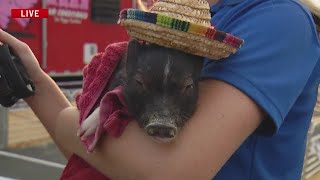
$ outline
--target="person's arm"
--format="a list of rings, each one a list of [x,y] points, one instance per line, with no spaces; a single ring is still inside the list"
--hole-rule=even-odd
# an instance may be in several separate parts
[[[44,126],[52,138],[66,158],[70,157],[71,153],[65,150],[65,144],[56,139],[55,131],[59,125],[57,124],[57,120],[61,112],[65,109],[72,106],[71,104],[56,84],[48,74],[42,73],[40,80],[35,82],[36,91],[34,96],[26,98],[25,100],[35,114]],[[78,118],[73,121],[78,122]]]
[[[45,127],[48,132],[65,156],[68,157],[70,156],[70,152],[66,152],[63,147],[59,145],[60,143],[56,141],[54,131],[56,128],[56,120],[61,112],[66,108],[72,106],[68,100],[64,95],[56,84],[49,75],[48,75],[41,69],[37,60],[33,53],[27,44],[18,40],[1,29],[0,30],[0,43],[4,43],[8,44],[12,47],[15,52],[21,59],[26,68],[31,80],[33,81],[36,88],[35,92],[35,96],[30,97],[25,99],[25,100],[42,123]]]
[[[199,105],[195,114],[188,124],[187,123],[181,133],[173,144],[157,144],[139,128],[135,122],[130,123],[120,138],[116,139],[108,137],[102,140],[100,147],[94,154],[87,154],[76,136],[77,127],[78,111],[74,108],[66,109],[61,115],[58,121],[55,134],[58,142],[62,142],[69,152],[74,152],[83,158],[99,170],[113,179],[211,179],[219,170],[225,162],[240,145],[256,128],[260,123],[263,118],[264,114],[256,104],[242,92],[235,88],[225,83],[218,81],[209,80],[201,83]]]

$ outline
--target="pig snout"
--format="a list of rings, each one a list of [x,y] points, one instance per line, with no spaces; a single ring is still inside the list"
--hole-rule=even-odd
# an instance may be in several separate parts
[[[173,140],[176,136],[178,131],[176,126],[172,124],[168,123],[161,123],[155,122],[157,123],[152,123],[147,125],[145,128],[147,134],[155,139],[160,142],[169,142]]]

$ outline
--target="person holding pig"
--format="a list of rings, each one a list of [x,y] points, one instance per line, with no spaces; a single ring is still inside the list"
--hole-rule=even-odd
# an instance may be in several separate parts
[[[276,1],[272,0],[222,0],[218,1],[210,1],[211,22],[217,29],[234,35],[245,40],[245,43],[238,52],[221,61],[204,60],[202,72],[202,80],[200,84],[198,108],[192,118],[185,126],[173,144],[159,144],[155,143],[143,133],[135,122],[130,122],[120,138],[105,136],[94,153],[88,155],[76,134],[78,128],[79,110],[71,105],[51,78],[42,71],[34,55],[27,45],[1,30],[0,35],[0,42],[9,44],[21,58],[37,88],[36,95],[25,100],[39,118],[63,153],[68,158],[75,154],[99,171],[112,179],[226,179],[263,179],[296,180],[300,179],[305,149],[306,136],[316,101],[320,75],[319,70],[320,46],[315,27],[310,12],[297,1],[291,0]]]

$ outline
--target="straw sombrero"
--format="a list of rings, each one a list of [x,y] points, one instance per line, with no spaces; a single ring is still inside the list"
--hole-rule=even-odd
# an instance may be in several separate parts
[[[148,11],[144,11],[136,9],[126,9],[121,11],[120,16],[119,23],[127,29],[129,35],[133,38],[166,47],[180,50],[192,54],[216,60],[228,57],[229,55],[234,53],[240,48],[244,41],[232,35],[215,29],[211,25],[210,21],[211,17],[209,9],[210,9],[208,2],[205,0],[160,0]]]

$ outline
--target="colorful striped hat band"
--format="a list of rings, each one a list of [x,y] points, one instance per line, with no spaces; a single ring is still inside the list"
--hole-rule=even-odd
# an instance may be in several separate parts
[[[180,50],[184,52],[216,60],[228,57],[229,55],[235,53],[240,48],[244,41],[230,34],[214,29],[210,23],[211,15],[210,17],[209,4],[204,0],[161,0],[154,4],[154,5],[149,12],[133,9],[126,9],[120,12],[120,16],[119,23],[126,28],[129,35],[133,38],[166,47]]]

